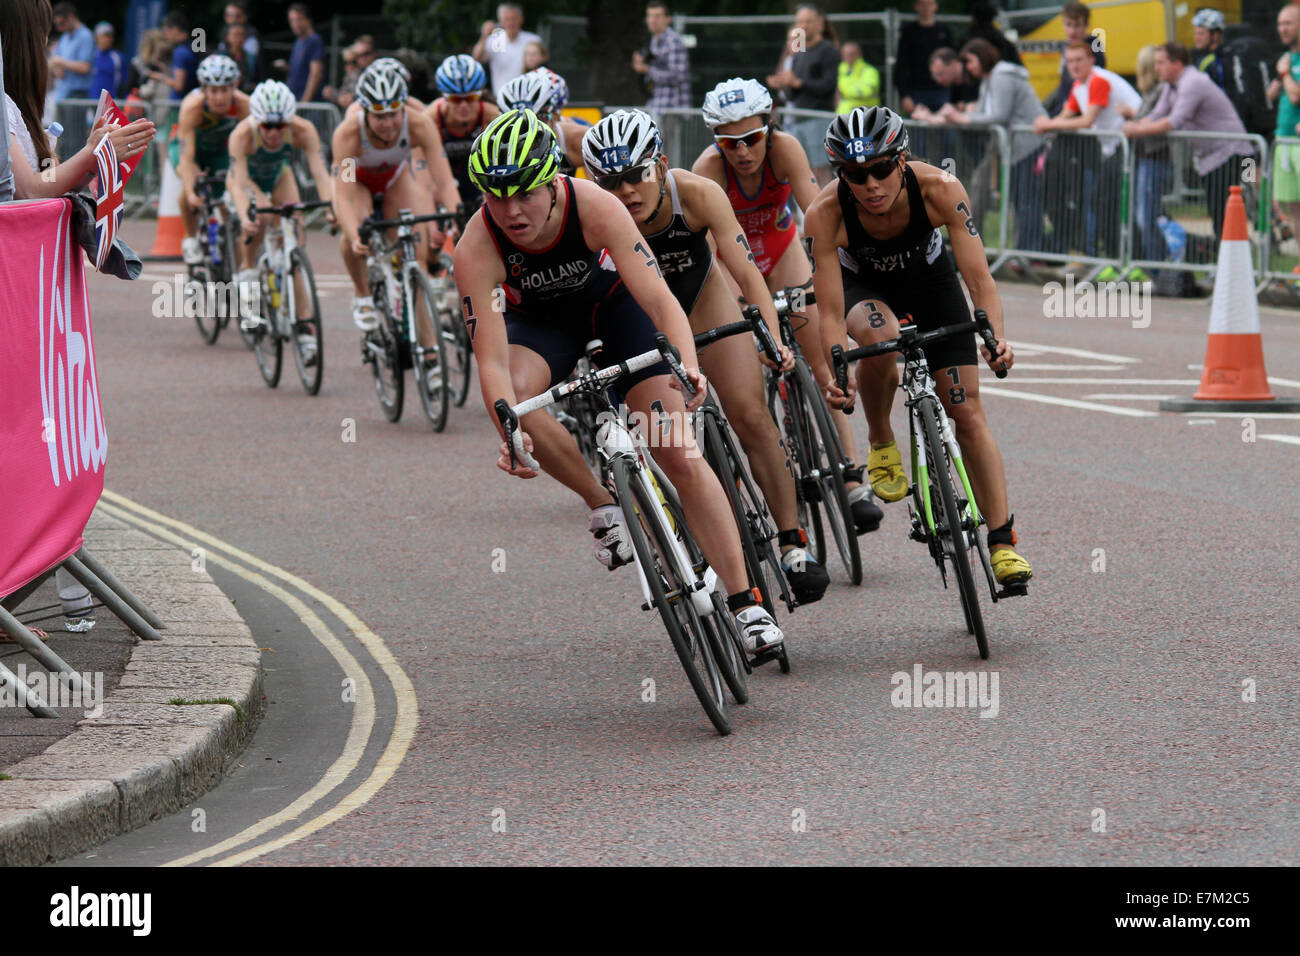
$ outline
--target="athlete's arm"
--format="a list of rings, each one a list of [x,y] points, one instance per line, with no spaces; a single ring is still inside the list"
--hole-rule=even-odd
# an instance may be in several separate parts
[[[269,202],[251,181],[247,161],[252,148],[253,134],[247,123],[241,122],[230,136],[228,147],[231,162],[227,185],[244,233],[250,235],[256,231],[256,217],[249,213],[250,204],[265,206]]]
[[[803,148],[793,136],[779,132],[774,135],[770,146],[773,170],[779,180],[789,181],[794,198],[805,214],[822,190],[812,172],[808,158]]]
[[[715,146],[709,146],[701,153],[690,170],[695,174],[711,180],[725,189],[726,185],[726,179],[724,166],[725,160],[719,153]]]
[[[452,172],[444,151],[442,141],[436,125],[423,110],[411,111],[408,107],[410,130],[412,145],[422,147],[436,186],[436,198],[439,203],[449,209],[455,209],[461,201],[457,182]]]
[[[332,170],[334,197],[341,190],[366,188],[357,181],[358,155],[360,151],[360,136],[356,123],[346,120],[335,129],[332,140],[333,165]],[[358,255],[365,255],[366,244],[361,242],[358,231],[361,223],[350,203],[334,202],[334,215],[344,234]]]
[[[629,291],[651,318],[657,329],[665,333],[679,352],[683,363],[698,388],[697,395],[686,403],[691,411],[700,405],[705,397],[704,377],[699,368],[692,334],[687,317],[663,278],[656,259],[627,210],[615,196],[586,181],[569,179],[577,199],[584,238],[592,251],[607,250]]]
[[[326,154],[315,126],[309,121],[301,117],[294,117],[291,127],[295,135],[295,142],[305,153],[311,174],[315,183],[319,198],[324,201],[332,201],[332,183],[330,173],[326,164]]]
[[[793,356],[781,342],[778,319],[770,293],[755,260],[745,235],[723,190],[713,181],[675,169],[674,176],[679,188],[688,222],[708,228],[716,245],[717,255],[737,282],[747,302],[758,306],[780,353],[782,371],[793,367]],[[772,365],[764,353],[761,361]]]
[[[821,351],[805,355],[818,382],[825,391],[828,403],[840,407],[852,400],[856,389],[854,377],[849,375],[847,392],[841,392],[836,385],[828,360],[831,346],[837,344],[847,350],[850,346],[847,334],[841,267],[838,255],[838,247],[847,244],[842,213],[832,183],[826,195],[811,205],[805,216],[804,227],[805,235],[812,245],[814,290],[820,323]]]
[[[947,228],[956,264],[969,291],[974,308],[985,310],[998,343],[997,357],[991,357],[981,345],[981,349],[990,365],[1000,360],[1008,370],[1014,364],[1014,353],[1005,338],[1000,300],[995,283],[989,271],[987,258],[966,190],[957,179],[927,176],[923,188],[928,214]]]
[[[179,157],[176,171],[182,183],[186,200],[192,208],[199,208],[203,204],[196,193],[196,182],[199,172],[195,162],[196,150],[196,128],[202,105],[202,91],[195,91],[183,100],[178,116],[178,134],[180,141]]]

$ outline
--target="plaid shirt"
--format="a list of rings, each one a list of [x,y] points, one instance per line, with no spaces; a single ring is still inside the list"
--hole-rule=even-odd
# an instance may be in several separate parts
[[[651,37],[650,48],[652,58],[649,71],[646,75],[652,86],[652,95],[646,107],[652,110],[671,108],[689,108],[695,105],[691,95],[689,57],[680,35],[670,28],[666,28],[661,34]]]

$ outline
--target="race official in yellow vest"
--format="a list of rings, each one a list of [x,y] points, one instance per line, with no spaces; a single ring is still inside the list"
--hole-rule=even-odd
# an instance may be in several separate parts
[[[838,68],[838,100],[836,108],[837,113],[847,113],[858,107],[880,106],[881,81],[879,71],[864,61],[859,44],[850,41],[843,44],[841,50],[842,60]]]

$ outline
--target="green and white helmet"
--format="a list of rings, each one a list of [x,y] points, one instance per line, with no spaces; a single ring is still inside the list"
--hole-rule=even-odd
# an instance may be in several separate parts
[[[275,80],[266,80],[259,84],[250,95],[249,106],[250,114],[256,123],[287,123],[294,117],[296,110],[296,98],[287,85]]]
[[[208,86],[219,87],[236,85],[240,76],[240,69],[233,59],[221,54],[214,54],[205,58],[199,65],[196,72],[196,77],[200,86]]]
[[[483,192],[506,198],[533,190],[552,182],[559,170],[561,159],[554,133],[531,109],[516,109],[502,114],[492,121],[473,142],[468,162],[469,177]]]

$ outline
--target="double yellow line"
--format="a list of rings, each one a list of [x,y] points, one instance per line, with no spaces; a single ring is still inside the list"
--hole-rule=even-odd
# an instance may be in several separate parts
[[[206,560],[247,580],[287,605],[338,663],[344,674],[356,680],[356,696],[351,725],[342,753],[312,788],[279,812],[269,815],[222,842],[163,864],[167,866],[183,866],[203,862],[250,843],[254,844],[208,865],[235,866],[287,846],[331,824],[369,801],[395,772],[407,752],[417,727],[418,705],[412,684],[385,644],[347,606],[298,577],[191,526],[106,490],[99,505],[104,512],[151,534],[189,550],[202,545]],[[377,725],[372,683],[355,657],[304,600],[275,582],[274,578],[324,606],[345,625],[379,667],[392,687],[396,704],[395,722],[390,738],[372,770],[359,785],[330,808],[306,820],[286,834],[255,844],[263,835],[300,818],[342,786],[360,764]]]

